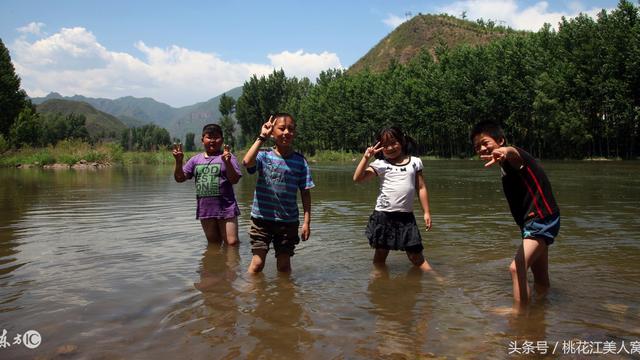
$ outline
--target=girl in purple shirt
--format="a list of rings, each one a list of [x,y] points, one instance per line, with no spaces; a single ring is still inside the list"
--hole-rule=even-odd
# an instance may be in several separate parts
[[[202,133],[202,141],[205,151],[190,158],[186,165],[182,165],[184,156],[181,144],[174,145],[173,154],[175,161],[174,177],[177,182],[182,182],[195,177],[197,202],[196,219],[199,219],[207,239],[210,242],[221,243],[222,241],[231,246],[236,246],[238,242],[238,225],[237,218],[240,213],[235,197],[232,185],[237,183],[241,176],[241,171],[236,157],[230,153],[228,145],[223,146],[225,151],[221,151],[224,139],[221,127],[216,124],[209,124],[204,126]]]

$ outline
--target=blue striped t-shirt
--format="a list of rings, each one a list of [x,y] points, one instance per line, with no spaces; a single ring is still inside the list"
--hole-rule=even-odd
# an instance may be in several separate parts
[[[256,166],[247,169],[250,174],[258,170],[258,178],[251,213],[252,217],[273,221],[284,222],[298,222],[299,213],[297,203],[297,194],[298,190],[310,189],[314,187],[310,169],[306,160],[301,154],[295,152],[286,158],[281,157],[272,150],[259,152],[256,158]]]

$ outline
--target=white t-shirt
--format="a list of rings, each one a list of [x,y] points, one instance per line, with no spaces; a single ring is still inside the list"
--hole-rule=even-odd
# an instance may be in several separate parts
[[[411,156],[408,162],[400,165],[395,165],[383,159],[377,159],[369,165],[376,173],[380,178],[380,190],[375,209],[376,211],[395,212],[412,212],[416,189],[415,184],[417,172],[423,170],[423,165],[420,158]]]

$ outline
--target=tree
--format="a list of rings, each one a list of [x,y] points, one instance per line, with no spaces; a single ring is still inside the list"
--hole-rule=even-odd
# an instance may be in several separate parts
[[[16,75],[14,66],[11,61],[10,54],[0,38],[0,129],[0,134],[7,136],[11,128],[22,109],[26,107],[30,108],[33,113],[35,111],[25,91],[20,89],[20,78]]]
[[[234,112],[234,108],[236,103],[235,99],[226,95],[226,93],[221,96],[219,105],[219,109],[220,113],[224,116],[229,115],[233,112]]]
[[[195,149],[195,140],[194,142],[195,137],[195,133],[191,132],[188,132],[185,136],[185,151],[194,151]]]
[[[38,115],[29,107],[25,107],[19,114],[16,121],[12,125],[10,132],[10,137],[16,147],[27,146],[36,146],[41,145],[41,129],[38,123]]]

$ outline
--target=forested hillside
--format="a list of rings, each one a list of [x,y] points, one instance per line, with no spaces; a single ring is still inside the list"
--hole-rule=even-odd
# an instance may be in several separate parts
[[[373,135],[378,129],[391,124],[400,124],[419,142],[420,153],[445,157],[467,157],[473,155],[468,136],[471,125],[482,120],[492,120],[503,124],[510,142],[528,149],[537,157],[550,158],[618,157],[630,160],[639,156],[640,110],[640,26],[638,6],[623,0],[613,12],[600,12],[596,19],[583,15],[573,19],[564,19],[557,31],[548,26],[537,32],[521,33],[512,32],[485,45],[464,45],[451,49],[444,47],[438,49],[436,61],[428,51],[423,51],[406,64],[394,63],[384,71],[374,72],[366,70],[355,72],[332,70],[323,72],[315,83],[288,77],[280,70],[267,77],[253,77],[245,83],[243,95],[238,99],[236,116],[248,141],[255,136],[268,115],[277,111],[291,112],[296,117],[299,128],[297,147],[309,153],[324,149],[361,151],[372,142]]]

